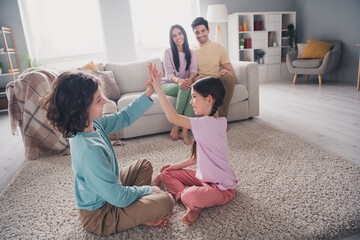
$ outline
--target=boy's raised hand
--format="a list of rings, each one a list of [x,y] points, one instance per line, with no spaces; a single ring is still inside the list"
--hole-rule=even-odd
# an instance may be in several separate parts
[[[149,75],[149,80],[145,80],[145,82],[147,86],[152,85],[154,88],[156,92],[160,89],[161,89],[159,78],[161,76],[161,72],[159,73],[156,68],[156,63],[153,67],[152,63],[149,63],[148,67]]]

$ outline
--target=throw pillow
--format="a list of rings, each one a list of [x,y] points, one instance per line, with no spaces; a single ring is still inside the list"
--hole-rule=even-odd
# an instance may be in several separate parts
[[[90,62],[82,67],[82,68],[96,71],[99,71],[98,67],[97,67],[93,61]]]
[[[104,94],[107,98],[111,100],[116,101],[120,99],[120,91],[116,83],[115,77],[112,71],[99,71],[101,78],[102,76],[103,84],[102,89]]]
[[[319,58],[323,59],[328,51],[330,50],[333,45],[334,44],[330,43],[319,41],[308,39],[306,48],[302,56],[302,58]]]
[[[86,69],[82,70],[85,71],[86,71],[98,78],[102,81],[102,89],[104,96],[111,100],[116,101],[119,99],[120,99],[120,91],[116,83],[115,78],[115,77],[112,71],[97,71]]]
[[[297,44],[298,50],[298,54],[297,58],[301,58],[303,54],[307,44],[305,43],[299,43]]]

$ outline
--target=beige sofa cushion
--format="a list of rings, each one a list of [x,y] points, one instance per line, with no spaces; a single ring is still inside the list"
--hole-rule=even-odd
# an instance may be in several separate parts
[[[162,73],[162,78],[163,74],[163,70],[161,61],[158,57],[157,59],[152,59],[148,61],[128,63],[109,63],[105,65],[105,71],[111,71],[114,73],[115,79],[120,90],[120,92],[125,93],[140,92],[145,91],[147,87],[145,84],[144,80],[148,78],[148,70],[147,65],[151,62],[157,66],[158,71]]]
[[[124,108],[126,107],[138,97],[143,92],[133,92],[135,93],[131,93],[123,94],[117,104],[118,109],[119,111]],[[160,114],[164,114],[164,111],[163,111],[157,95],[157,94],[154,93],[151,97],[151,98],[154,102],[153,106],[145,113],[145,115]],[[175,109],[176,101],[176,97],[167,96],[167,97],[169,101]]]

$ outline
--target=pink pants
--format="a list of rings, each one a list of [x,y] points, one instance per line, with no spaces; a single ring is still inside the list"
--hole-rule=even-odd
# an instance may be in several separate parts
[[[211,183],[202,182],[195,177],[196,171],[188,169],[180,169],[178,170],[171,170],[167,172],[161,173],[161,177],[164,184],[167,188],[175,197],[176,201],[181,200],[183,204],[191,210],[195,211],[205,208],[214,206],[223,205],[229,202],[235,195],[235,189],[230,189],[222,191],[215,184]]]

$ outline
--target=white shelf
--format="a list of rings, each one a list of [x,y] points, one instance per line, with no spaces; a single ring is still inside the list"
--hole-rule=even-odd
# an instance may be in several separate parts
[[[260,77],[260,81],[266,81],[275,80],[275,78],[280,78],[280,68],[281,62],[288,50],[289,46],[287,46],[286,41],[288,33],[287,26],[292,23],[296,28],[296,11],[287,11],[285,12],[240,12],[229,15],[228,28],[228,39],[229,43],[228,47],[229,51],[229,56],[232,61],[258,61],[258,53],[261,49],[266,53],[263,58],[264,64],[259,64]],[[241,39],[246,39],[251,38],[251,48],[240,49],[239,43]],[[239,31],[240,26],[244,27],[245,22],[247,25],[247,31]],[[274,42],[276,42],[277,47],[273,47]]]
[[[4,73],[0,74],[0,76],[9,76],[13,74],[11,73]],[[14,72],[14,74],[21,74],[18,72]]]
[[[2,52],[4,53],[0,53],[0,55],[7,55],[7,52]],[[9,52],[9,54],[16,54],[16,52]]]
[[[10,33],[10,31],[5,30],[4,33]],[[2,32],[4,31],[0,30],[0,34],[2,34]]]

